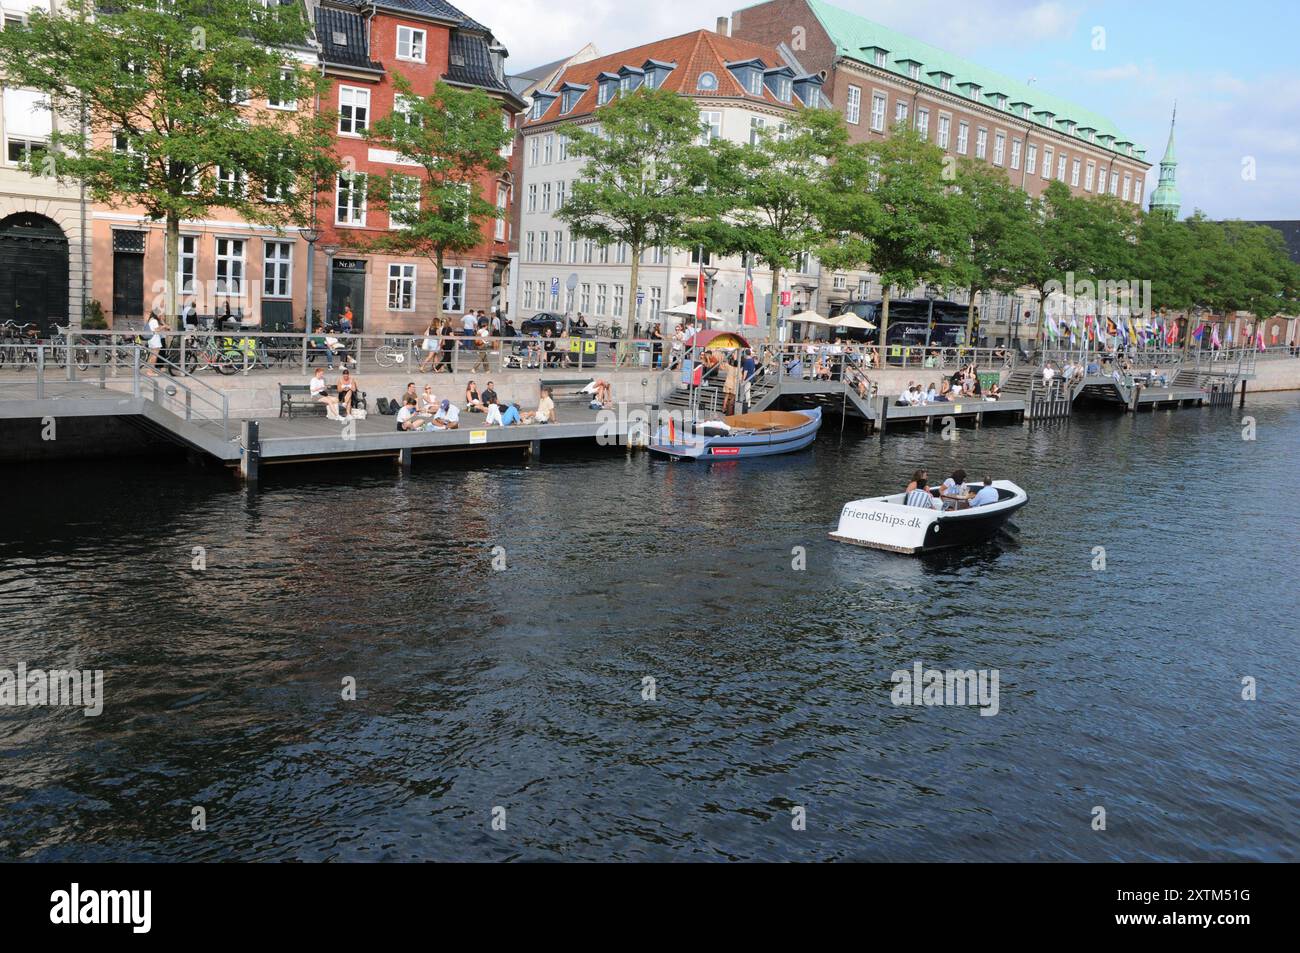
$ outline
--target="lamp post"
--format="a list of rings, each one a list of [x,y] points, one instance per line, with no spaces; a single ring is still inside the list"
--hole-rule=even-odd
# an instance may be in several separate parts
[[[332,264],[334,256],[339,252],[339,246],[335,244],[327,244],[321,247],[326,257],[326,306],[322,321],[322,327],[327,327],[333,310],[332,295]]]
[[[713,305],[714,278],[720,269],[716,267],[703,267],[702,270],[707,280],[706,307],[706,311],[704,319],[705,325],[705,329],[709,329],[709,322],[707,308]]]
[[[308,244],[306,278],[307,283],[306,296],[305,333],[310,335],[312,331],[313,317],[314,249],[315,244],[321,237],[319,230],[311,227],[301,229],[299,234]]]
[[[933,326],[933,310],[934,302],[937,297],[938,291],[932,284],[927,284],[925,288],[924,295],[928,302],[927,332],[925,345],[927,352],[931,345]]]

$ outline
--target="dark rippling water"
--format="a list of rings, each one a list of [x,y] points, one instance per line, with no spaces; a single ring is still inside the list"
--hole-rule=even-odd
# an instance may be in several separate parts
[[[103,668],[108,704],[98,719],[67,709],[0,709],[0,859],[873,859],[976,860],[1297,859],[1297,477],[1300,401],[1289,395],[1251,398],[1259,439],[1243,442],[1236,409],[1077,417],[1069,422],[963,431],[955,444],[921,433],[876,440],[839,435],[833,419],[809,453],[741,464],[673,465],[618,453],[553,453],[540,465],[420,460],[406,480],[378,464],[271,470],[259,494],[246,495],[224,474],[158,461],[9,469],[0,555],[0,665]],[[893,488],[917,464],[1013,477],[1030,491],[1018,542],[913,559],[828,542],[842,502]],[[892,706],[890,674],[918,660],[935,667],[999,669],[1001,712]],[[1241,677],[1258,679],[1258,701],[1241,700]],[[190,570],[192,547],[206,547],[207,571]],[[193,806],[206,808],[207,832],[191,831]],[[791,569],[793,546],[807,547],[807,571]],[[504,546],[509,569],[491,570],[492,547]],[[792,830],[792,806],[806,807],[807,830]],[[1107,571],[1092,570],[1093,546],[1106,547]],[[340,699],[344,677],[356,678],[358,700]],[[642,677],[655,678],[657,701],[642,701]],[[1093,807],[1106,808],[1107,830],[1092,831]],[[495,806],[506,808],[506,831],[490,827]]]

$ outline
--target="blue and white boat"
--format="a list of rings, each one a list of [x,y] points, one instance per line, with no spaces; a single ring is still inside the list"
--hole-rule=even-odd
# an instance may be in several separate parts
[[[788,453],[804,449],[813,442],[822,421],[820,408],[787,412],[767,411],[723,417],[719,420],[695,422],[690,432],[679,431],[674,424],[658,427],[648,446],[649,450],[674,459],[695,460],[728,460]]]

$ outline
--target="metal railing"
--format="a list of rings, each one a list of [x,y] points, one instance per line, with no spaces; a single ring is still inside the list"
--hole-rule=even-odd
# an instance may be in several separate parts
[[[196,378],[160,355],[151,364],[149,350],[138,346],[126,347],[117,364],[109,364],[106,344],[72,343],[42,343],[27,345],[33,352],[34,377],[18,376],[6,379],[4,383],[22,384],[30,379],[34,385],[35,399],[42,400],[49,396],[61,396],[68,391],[66,384],[97,387],[106,391],[110,380],[110,368],[122,371],[116,378],[126,377],[126,381],[113,380],[115,391],[120,383],[128,383],[133,397],[151,400],[158,406],[190,422],[210,423],[220,427],[223,442],[230,440],[230,418],[228,397],[224,392]]]
[[[192,330],[159,332],[163,340],[162,354],[173,364],[192,373],[247,374],[263,370],[297,371],[305,376],[317,366],[401,372],[463,372],[488,374],[512,370],[556,371],[565,369],[600,370],[668,368],[674,353],[671,340],[568,335],[548,337],[527,335],[482,337],[454,334],[430,337],[431,350],[425,350],[425,336],[413,334],[325,333],[296,333]],[[129,371],[130,349],[147,343],[148,330],[119,329],[104,331],[68,331],[52,342],[67,349],[59,352],[73,364],[91,348],[103,348],[111,375]]]

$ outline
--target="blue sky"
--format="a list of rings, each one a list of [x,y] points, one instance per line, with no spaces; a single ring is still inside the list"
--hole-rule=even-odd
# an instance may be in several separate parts
[[[1108,115],[1158,162],[1166,145],[1171,104],[1178,99],[1178,181],[1185,216],[1198,207],[1215,218],[1300,219],[1300,4],[1243,0],[1225,5],[1199,0],[1135,3],[1103,0],[829,0],[838,5],[1023,80],[1031,78],[1045,89]],[[605,53],[714,24],[745,3],[701,3],[697,0],[662,0],[643,6],[620,0],[512,0],[508,7],[495,0],[453,0],[459,7],[493,29],[510,50],[509,69],[523,69],[565,56],[590,41]],[[1147,183],[1147,196],[1155,185],[1155,166]],[[1095,50],[1094,35],[1105,41]]]

